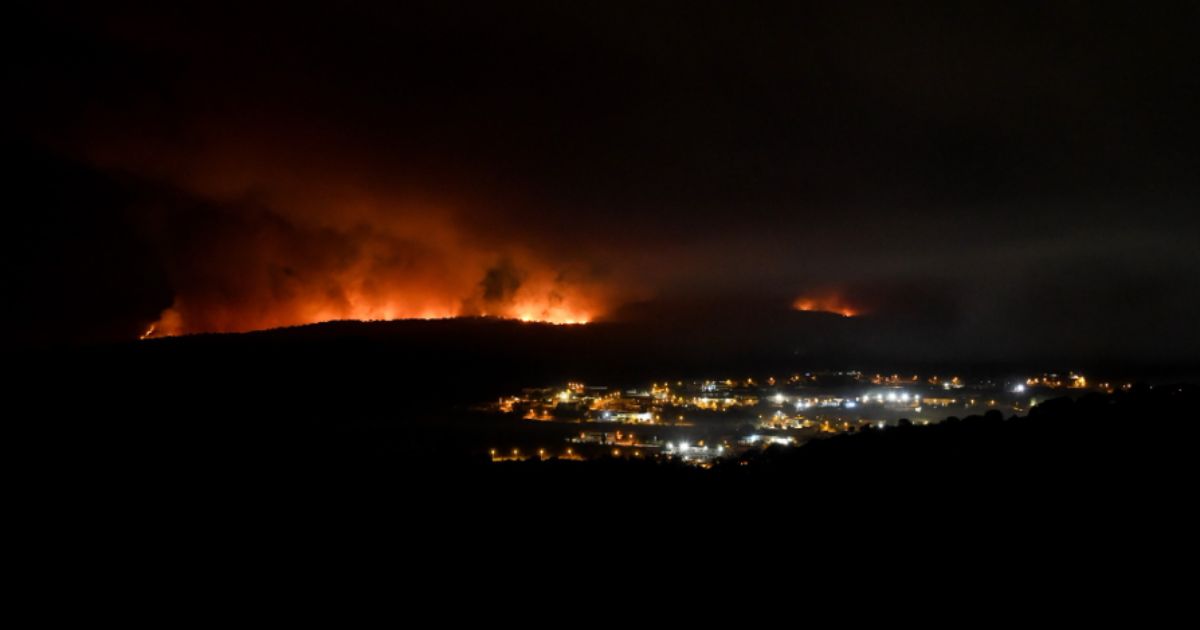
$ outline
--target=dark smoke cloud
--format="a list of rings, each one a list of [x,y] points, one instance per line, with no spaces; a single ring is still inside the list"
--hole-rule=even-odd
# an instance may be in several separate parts
[[[483,291],[483,299],[487,302],[500,302],[510,299],[520,287],[524,279],[524,274],[507,258],[500,261],[500,263],[488,270],[481,284]]]
[[[38,312],[61,312],[75,294],[104,325],[76,324],[82,338],[128,338],[158,319],[161,331],[241,330],[341,317],[373,318],[475,314],[576,321],[634,312],[622,306],[655,298],[663,304],[791,304],[800,296],[835,295],[872,317],[906,326],[868,341],[902,355],[924,351],[964,357],[1099,353],[1171,358],[1200,354],[1196,329],[1200,261],[1186,235],[1200,232],[1195,206],[1200,166],[1194,5],[972,3],[969,7],[864,2],[731,5],[520,2],[484,7],[452,2],[362,3],[340,7],[211,3],[144,8],[43,3],[19,18],[23,54],[14,68],[14,105],[31,185],[21,188],[23,248],[14,267]],[[25,323],[55,336],[67,317],[30,314]]]

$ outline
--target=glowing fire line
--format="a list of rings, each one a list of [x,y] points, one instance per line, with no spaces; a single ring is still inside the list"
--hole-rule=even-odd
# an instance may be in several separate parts
[[[581,326],[591,323],[590,317],[582,316],[577,316],[573,318],[553,319],[545,319],[526,314],[513,317],[491,315],[483,313],[477,315],[424,315],[412,317],[368,318],[346,318],[324,319],[294,325],[310,325],[342,321],[365,322],[433,321],[443,321],[459,319],[483,318],[509,321],[518,321],[524,323],[538,323],[559,326]],[[139,335],[138,340],[144,340],[178,336],[189,333],[183,331],[177,332],[167,332],[160,330],[158,321],[148,327],[146,331]],[[266,330],[270,328],[255,328],[246,330],[232,331],[228,332],[250,332],[260,330]]]
[[[861,314],[860,310],[848,304],[844,299],[837,295],[822,295],[820,296],[802,296],[793,301],[793,308],[800,311],[811,312],[822,312],[840,315],[847,318],[855,317]]]

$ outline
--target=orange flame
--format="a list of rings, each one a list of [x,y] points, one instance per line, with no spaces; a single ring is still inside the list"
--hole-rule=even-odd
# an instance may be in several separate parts
[[[814,295],[797,297],[793,303],[793,308],[800,311],[811,312],[823,312],[836,314],[849,318],[862,314],[860,309],[852,305],[843,297],[836,293],[825,293]]]
[[[139,338],[146,339],[202,332],[242,332],[341,320],[386,321],[417,319],[427,320],[477,316],[561,325],[585,325],[604,312],[605,298],[595,287],[565,283],[545,271],[533,272],[510,294],[498,299],[485,299],[476,294],[460,297],[443,288],[397,287],[392,290],[380,291],[361,280],[342,284],[335,300],[324,291],[306,291],[299,299],[273,300],[268,297],[250,302],[228,303],[181,294]]]

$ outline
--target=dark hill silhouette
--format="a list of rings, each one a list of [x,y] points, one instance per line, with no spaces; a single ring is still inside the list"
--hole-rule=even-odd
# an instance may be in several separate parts
[[[970,418],[929,427],[909,427],[823,441],[794,451],[767,454],[705,475],[696,470],[620,463],[493,466],[473,458],[498,430],[467,407],[524,386],[560,383],[569,378],[612,384],[644,384],[647,378],[809,367],[785,344],[694,350],[713,347],[685,335],[668,335],[669,323],[653,323],[662,336],[645,337],[648,324],[630,321],[564,326],[472,319],[367,323],[339,322],[237,335],[202,335],[114,345],[67,348],[16,357],[23,368],[13,383],[31,411],[19,427],[33,429],[33,452],[46,453],[64,479],[119,479],[130,487],[224,487],[270,483],[282,488],[368,486],[378,482],[421,487],[436,495],[445,484],[489,487],[504,496],[506,484],[554,493],[567,486],[600,489],[614,483],[676,489],[797,492],[791,484],[803,482],[807,494],[828,486],[840,492],[861,485],[911,489],[910,483],[946,488],[972,484],[1074,479],[1093,486],[1126,474],[1140,479],[1172,458],[1193,413],[1194,388],[1159,387],[1122,395],[1043,404],[1026,419]],[[852,320],[797,312],[795,326],[858,325]]]
[[[706,471],[678,466],[615,461],[559,462],[495,465],[483,459],[487,446],[507,440],[534,440],[539,423],[502,423],[470,411],[471,405],[518,388],[579,379],[596,383],[645,385],[647,379],[800,370],[818,366],[785,343],[735,344],[716,350],[662,321],[652,323],[663,335],[646,337],[646,322],[611,322],[575,327],[476,319],[371,323],[340,322],[238,335],[208,335],[18,353],[11,384],[22,409],[6,426],[21,456],[24,487],[40,498],[94,513],[142,514],[166,509],[220,513],[271,509],[281,501],[308,506],[334,503],[403,514],[457,514],[489,524],[499,514],[556,512],[553,522],[565,523],[561,509],[604,510],[610,516],[696,510],[710,518],[752,514],[793,521],[781,511],[803,508],[804,519],[849,503],[896,515],[919,506],[937,510],[969,501],[1003,500],[1007,510],[1021,512],[1031,505],[1054,507],[1063,495],[1134,509],[1179,493],[1190,458],[1195,389],[1154,388],[1114,397],[1042,405],[1028,420],[971,418],[942,425],[857,434]],[[795,326],[857,326],[857,321],[799,312]]]

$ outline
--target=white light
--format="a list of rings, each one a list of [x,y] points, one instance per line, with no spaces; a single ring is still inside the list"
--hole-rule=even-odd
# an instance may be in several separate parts
[[[1014,387],[1013,392],[1016,393],[1024,393],[1026,389],[1025,385],[1021,384],[1019,384]]]
[[[678,445],[678,449],[682,451],[687,450],[689,447],[687,442],[681,441]]]
[[[907,402],[910,398],[909,394],[907,393],[903,393],[900,397],[901,401]]]
[[[849,409],[850,408],[855,408],[857,405],[857,403],[853,401],[848,401],[845,403],[845,407]]]
[[[778,404],[782,404],[784,401],[784,396],[781,394],[776,394],[775,397],[775,402]]]
[[[889,392],[887,395],[887,400],[893,402],[897,400],[897,396],[895,392]]]

